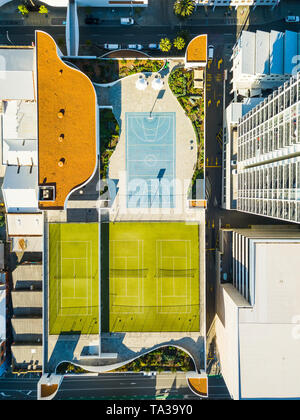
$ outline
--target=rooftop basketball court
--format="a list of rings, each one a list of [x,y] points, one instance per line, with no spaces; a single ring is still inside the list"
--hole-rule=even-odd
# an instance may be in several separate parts
[[[110,246],[109,259],[109,299],[110,303],[109,314],[109,328],[111,332],[186,332],[199,331],[200,316],[199,303],[199,238],[198,225],[190,225],[183,223],[116,223],[109,226],[109,242]]]
[[[81,223],[75,224],[71,223],[59,224],[49,224],[49,331],[51,335],[73,332],[84,334],[99,334],[99,253],[98,249],[99,237],[99,227],[97,223],[93,224]]]
[[[127,181],[127,208],[173,208],[175,205],[174,201],[175,187],[171,184],[176,176],[176,112],[130,112],[126,114],[126,159]]]

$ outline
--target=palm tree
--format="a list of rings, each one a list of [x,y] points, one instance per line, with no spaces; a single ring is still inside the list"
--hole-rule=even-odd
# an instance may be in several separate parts
[[[24,15],[28,15],[29,12],[26,6],[24,5],[19,5],[18,8],[19,12],[24,16]]]
[[[39,13],[42,14],[47,14],[48,13],[48,9],[45,7],[47,6],[41,5],[39,9]]]
[[[178,49],[178,50],[182,50],[185,46],[185,40],[181,37],[179,36],[175,38],[173,42],[174,47]]]
[[[176,0],[174,4],[174,11],[176,15],[183,17],[187,17],[193,14],[195,7],[195,0]]]
[[[172,46],[171,42],[168,38],[165,38],[161,39],[159,46],[160,44],[160,50],[164,52],[168,52],[170,51]]]

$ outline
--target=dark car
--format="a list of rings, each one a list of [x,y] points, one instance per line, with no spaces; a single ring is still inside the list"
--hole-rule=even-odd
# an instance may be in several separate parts
[[[88,17],[85,20],[85,24],[95,24],[93,25],[99,24],[99,20],[98,18]]]

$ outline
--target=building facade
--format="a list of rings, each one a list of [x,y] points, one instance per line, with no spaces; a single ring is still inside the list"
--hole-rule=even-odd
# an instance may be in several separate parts
[[[241,211],[293,222],[300,223],[300,72],[282,86],[240,119],[238,126],[238,143],[237,160],[238,190],[237,209]]]
[[[243,31],[233,50],[232,59],[232,93],[246,97],[258,96],[263,90],[275,89],[288,80],[295,70],[297,62],[297,57],[300,52],[300,38],[297,32],[290,31],[280,32],[276,31],[266,32],[260,30],[255,32]]]
[[[300,398],[298,382],[300,371],[299,353],[300,349],[299,316],[299,297],[300,291],[298,277],[299,267],[300,231],[298,226],[268,226],[254,226],[250,229],[221,230],[221,251],[218,255],[220,280],[217,284],[217,314],[215,320],[216,344],[223,376],[232,398],[236,400],[249,399],[279,399]],[[225,284],[220,274],[225,272],[229,273]]]
[[[222,6],[236,6],[234,7],[243,6],[255,6],[253,7],[262,6],[269,6],[274,7],[280,4],[280,0],[197,0],[197,6],[211,6],[215,7]]]

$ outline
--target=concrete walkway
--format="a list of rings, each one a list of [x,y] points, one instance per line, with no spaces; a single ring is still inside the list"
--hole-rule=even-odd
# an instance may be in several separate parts
[[[136,82],[140,74],[128,77],[123,79],[109,88],[97,88],[100,101],[102,96],[105,98],[105,103],[113,106],[113,111],[119,123],[121,131],[119,142],[110,160],[109,175],[110,179],[118,180],[118,194],[112,206],[112,220],[189,220],[186,207],[187,192],[194,172],[194,167],[197,160],[197,142],[193,125],[176,98],[171,91],[168,84],[168,77],[173,68],[179,65],[178,61],[172,60],[168,69],[161,72],[161,76],[164,83],[162,91],[164,91],[163,97],[157,100],[158,92],[151,87],[151,83],[157,74],[147,73],[146,75],[148,86],[145,91],[139,91],[136,87]],[[178,183],[176,194],[176,204],[174,209],[140,209],[127,209],[126,160],[125,115],[128,112],[149,112],[153,108],[154,112],[176,112],[176,179]]]

